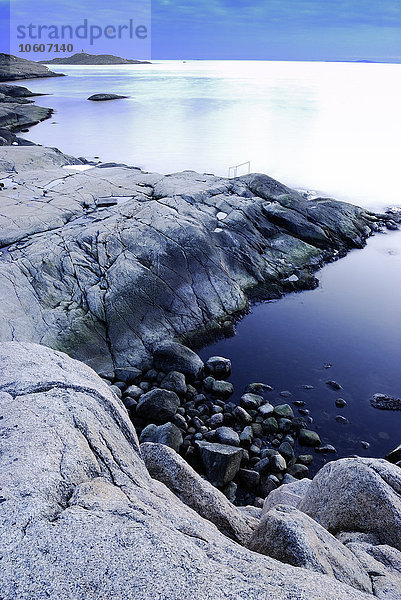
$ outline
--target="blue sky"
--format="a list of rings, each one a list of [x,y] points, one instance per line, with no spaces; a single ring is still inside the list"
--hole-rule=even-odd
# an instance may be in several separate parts
[[[152,59],[186,59],[246,59],[341,60],[354,59],[401,60],[401,0],[395,0],[205,0],[152,0]],[[104,0],[79,2],[75,0],[11,0],[12,23],[79,24],[86,18],[101,26],[122,23],[133,17],[136,23],[146,19],[147,0],[116,0],[112,3]],[[128,39],[112,40],[99,39],[93,47],[85,46],[85,50],[96,53],[110,52],[134,58],[140,47]],[[0,0],[1,22],[0,30],[1,50],[7,50],[7,0]]]

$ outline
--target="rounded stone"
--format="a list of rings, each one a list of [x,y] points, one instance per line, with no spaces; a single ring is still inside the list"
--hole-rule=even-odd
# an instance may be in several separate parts
[[[136,411],[138,416],[143,418],[149,422],[160,424],[168,422],[176,413],[180,403],[177,394],[171,391],[156,388],[141,396]]]

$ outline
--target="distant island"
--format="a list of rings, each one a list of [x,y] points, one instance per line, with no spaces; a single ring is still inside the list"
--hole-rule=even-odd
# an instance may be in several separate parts
[[[55,58],[51,60],[42,60],[37,62],[44,64],[82,65],[111,65],[134,64],[152,64],[148,61],[132,60],[105,54],[98,55],[94,55],[82,52],[83,53],[77,53],[69,57],[61,58]]]

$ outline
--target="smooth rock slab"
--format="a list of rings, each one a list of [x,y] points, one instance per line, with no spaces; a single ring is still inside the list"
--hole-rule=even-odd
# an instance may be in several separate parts
[[[3,600],[83,600],[96,599],[175,600],[244,600],[293,600],[303,598],[310,600],[371,600],[371,596],[363,594],[328,577],[284,564],[265,556],[255,554],[226,537],[210,522],[185,505],[163,484],[151,478],[140,456],[137,437],[124,406],[90,368],[62,354],[37,345],[12,342],[0,345],[0,450],[1,505],[0,552],[3,558],[0,573],[0,589]]]
[[[141,451],[146,466],[151,476],[164,484],[183,502],[192,508],[200,515],[215,524],[222,533],[244,545],[248,543],[252,532],[258,523],[253,519],[242,515],[234,505],[228,501],[225,495],[204,479],[198,475],[186,461],[170,449],[159,444],[141,443]]]
[[[265,514],[253,534],[249,545],[250,549],[270,556],[287,563],[329,575],[353,587],[369,593],[372,591],[372,586],[368,575],[363,568],[361,564],[347,548],[315,521],[295,508],[290,506],[278,505]]]

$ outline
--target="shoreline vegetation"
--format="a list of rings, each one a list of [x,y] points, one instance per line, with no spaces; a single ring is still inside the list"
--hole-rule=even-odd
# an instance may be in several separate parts
[[[311,600],[379,598],[395,600],[401,583],[401,539],[400,468],[384,460],[351,458],[328,463],[311,481],[308,477],[314,451],[331,456],[336,450],[310,429],[307,411],[284,390],[279,404],[268,401],[273,389],[265,382],[251,383],[240,396],[227,380],[232,366],[227,358],[211,357],[205,364],[192,349],[217,335],[233,335],[235,320],[247,311],[250,303],[317,286],[316,272],[322,265],[340,258],[353,248],[363,248],[369,236],[385,228],[397,230],[401,217],[395,210],[380,214],[328,198],[310,198],[262,174],[253,174],[232,179],[190,172],[162,175],[121,164],[92,162],[24,141],[14,134],[50,116],[30,103],[26,87],[0,86],[0,285],[3,299],[0,308],[0,393],[8,442],[1,452],[3,536],[20,536],[20,544],[4,544],[7,565],[1,574],[4,598],[35,597],[45,589],[49,598],[84,600],[96,581],[106,599],[125,595],[151,599],[155,582],[159,596],[173,600],[179,597],[215,598],[270,597],[279,600],[307,597]],[[185,576],[175,557],[185,556]],[[339,393],[341,384],[327,380],[327,385]],[[395,449],[389,458],[397,463],[400,449]],[[20,410],[24,410],[24,428],[20,428]],[[40,548],[33,559],[30,547]]]

